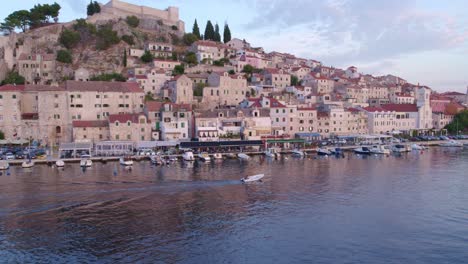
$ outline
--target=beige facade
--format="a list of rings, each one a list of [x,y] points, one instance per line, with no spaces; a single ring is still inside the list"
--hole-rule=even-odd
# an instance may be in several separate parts
[[[110,139],[114,141],[151,141],[151,124],[148,120],[145,114],[141,113],[139,114],[118,114],[109,116],[109,123]]]
[[[96,120],[92,121],[72,121],[73,133],[73,142],[93,142],[106,141],[110,140],[110,134],[109,125],[108,121],[102,120]]]
[[[215,106],[222,105],[237,106],[240,102],[244,100],[249,89],[247,85],[247,80],[243,76],[239,75],[230,75],[226,72],[222,73],[213,73],[208,76],[208,87],[203,88],[203,97],[202,101],[204,108],[214,108]]]
[[[266,69],[265,69],[263,73],[264,75],[264,84],[267,85],[271,85],[275,87],[276,88],[284,89],[289,86],[291,85],[291,78],[290,74],[287,73],[280,69],[268,68]]]
[[[28,84],[51,84],[55,79],[55,54],[39,54],[33,55],[21,54],[18,59],[18,68],[19,74],[23,76]]]
[[[181,76],[177,76],[168,82],[168,86],[170,93],[170,98],[173,103],[182,104],[192,104],[193,102],[193,85],[191,80],[185,75],[179,75]]]
[[[197,57],[197,62],[204,62],[210,64],[214,61],[219,60],[223,58],[229,58],[236,55],[236,50],[224,44],[219,43],[212,41],[200,40],[193,43],[189,50],[195,53]]]

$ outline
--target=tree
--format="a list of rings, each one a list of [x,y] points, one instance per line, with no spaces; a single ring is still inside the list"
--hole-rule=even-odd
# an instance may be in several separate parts
[[[134,45],[134,37],[130,35],[123,35],[121,38],[123,41],[130,45]]]
[[[462,132],[468,132],[468,110],[463,110],[454,116],[454,118],[451,123],[446,126],[445,129],[447,129],[449,133],[453,134],[457,134],[461,131]]]
[[[90,2],[87,7],[87,15],[90,16],[95,15],[93,14],[99,13],[101,12],[101,8],[98,2],[96,1],[90,1]]]
[[[112,46],[112,45],[117,44],[119,43],[121,39],[118,36],[117,32],[113,30],[112,29],[112,24],[108,24],[106,25],[101,26],[97,32],[97,37],[96,48],[100,50],[105,50]]]
[[[197,65],[198,63],[198,61],[195,53],[191,52],[187,52],[189,53],[186,53],[184,60],[186,63],[192,66],[193,65]]]
[[[231,70],[228,71],[228,74],[233,75],[235,74],[235,71],[231,69]]]
[[[26,10],[21,10],[13,12],[9,15],[8,16],[2,24],[2,28],[4,28],[11,32],[16,28],[20,29],[24,32],[28,29],[30,22],[30,12]]]
[[[299,80],[297,76],[293,75],[291,77],[291,86],[295,86],[299,84]]]
[[[184,74],[185,69],[183,65],[176,65],[173,70],[173,73],[172,73],[174,76]]]
[[[121,82],[125,82],[127,81],[125,77],[118,73],[117,73],[113,72],[115,73],[106,74],[102,74],[91,78],[91,81],[104,81],[108,82],[113,81]]]
[[[222,41],[221,40],[219,25],[216,22],[215,29],[215,33],[214,40],[218,42]]]
[[[57,55],[56,60],[63,63],[68,63],[68,64],[72,63],[73,60],[72,55],[68,50],[59,50],[57,53]]]
[[[247,74],[250,75],[254,72],[254,67],[252,65],[248,64],[244,66],[242,72]]]
[[[10,71],[2,82],[1,85],[10,84],[15,84],[20,85],[25,84],[25,78],[22,76],[17,72],[11,71],[11,73]]]
[[[145,51],[143,55],[140,58],[143,62],[148,63],[153,61],[154,59],[154,58],[153,54],[149,51]]]
[[[202,83],[197,83],[196,86],[193,91],[193,96],[199,96],[199,97],[203,96],[203,90],[206,86],[206,84]]]
[[[59,37],[59,43],[63,45],[65,48],[70,49],[74,48],[80,41],[81,39],[80,33],[71,30],[65,29],[61,32],[61,33]]]
[[[127,67],[127,52],[126,48],[124,48],[123,61],[123,66],[126,67]]]
[[[171,59],[174,61],[178,61],[178,56],[176,52],[172,52]]]
[[[184,34],[183,39],[182,39],[184,44],[187,46],[190,46],[191,45],[198,40],[197,36],[195,34],[191,33],[186,33],[188,34]]]
[[[224,62],[220,60],[215,60],[214,62],[213,60],[213,65],[216,66],[223,67],[224,66]]]
[[[204,39],[207,40],[215,40],[215,31],[213,26],[210,20],[208,20],[205,30],[204,35]]]
[[[231,32],[229,27],[227,23],[226,23],[224,27],[223,38],[223,42],[226,43],[230,41],[231,39]]]
[[[201,39],[200,31],[196,18],[193,26],[192,33],[192,34],[196,36],[198,38],[196,39]]]
[[[138,17],[134,16],[127,16],[126,21],[129,26],[135,28],[139,26],[140,20],[139,21]]]
[[[94,1],[94,7],[95,13],[100,13],[101,12],[101,8],[98,2],[96,1]]]

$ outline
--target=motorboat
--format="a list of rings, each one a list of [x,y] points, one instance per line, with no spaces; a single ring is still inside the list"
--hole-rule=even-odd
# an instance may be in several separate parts
[[[425,150],[426,148],[427,147],[417,144],[412,144],[411,146],[412,150]]]
[[[150,159],[152,163],[153,164],[160,165],[164,165],[165,163],[165,162],[161,157],[160,155],[152,155],[151,157],[150,155]]]
[[[265,156],[266,156],[270,158],[279,158],[280,156],[279,150],[276,148],[268,148],[268,149],[264,151]]]
[[[199,153],[198,156],[200,160],[207,162],[211,161],[211,159],[208,153],[206,152],[201,152],[203,153]]]
[[[256,175],[248,176],[241,179],[241,182],[246,183],[252,182],[259,181],[264,177],[264,174],[258,174]]]
[[[182,156],[185,161],[194,161],[195,159],[192,151],[188,151],[184,152],[183,156]]]
[[[369,148],[367,147],[361,147],[354,149],[354,152],[357,154],[370,155],[371,153]]]
[[[215,153],[214,152],[213,157],[215,160],[219,160],[223,159],[223,155],[220,153]]]
[[[333,154],[334,153],[330,150],[326,148],[321,147],[323,148],[318,148],[317,150],[317,154],[321,156],[328,156]]]
[[[375,145],[370,148],[370,152],[373,154],[390,154],[391,151],[390,150],[388,147],[389,146],[379,145]]]
[[[1,160],[0,161],[0,170],[8,170],[9,168],[9,163],[7,161]]]
[[[331,154],[338,155],[342,155],[344,152],[345,151],[341,148],[332,148],[329,150],[333,153]]]
[[[21,168],[31,168],[35,165],[34,161],[31,160],[27,160],[23,162],[21,166],[23,167]]]
[[[298,157],[305,157],[305,153],[302,151],[298,149],[294,149],[293,151],[292,149],[292,155]]]
[[[236,159],[237,157],[238,156],[234,153],[230,153],[226,154],[226,157],[229,159]]]
[[[81,156],[82,160],[81,158],[80,165],[82,167],[91,167],[93,163],[91,159],[91,156],[89,155],[85,155]]]
[[[65,162],[62,160],[57,160],[55,163],[56,167],[64,167],[65,166]]]
[[[131,166],[133,165],[133,161],[132,158],[127,156],[128,157],[120,157],[119,162],[121,165],[126,166]]]
[[[397,145],[393,145],[392,150],[393,152],[400,153],[407,152],[411,151],[411,147],[410,149],[407,145],[399,144],[395,144]]]
[[[440,144],[439,145],[439,146],[444,147],[463,147],[463,143],[455,141],[456,140],[451,140],[444,142]]]
[[[251,157],[244,153],[238,153],[237,156],[239,159],[244,160],[249,160],[250,158]]]

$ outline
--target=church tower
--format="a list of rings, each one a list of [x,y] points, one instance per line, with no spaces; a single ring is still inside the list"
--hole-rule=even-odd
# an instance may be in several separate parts
[[[432,118],[432,109],[430,104],[430,100],[431,90],[425,87],[421,87],[417,87],[416,95],[418,111],[418,129],[431,129],[433,125]]]

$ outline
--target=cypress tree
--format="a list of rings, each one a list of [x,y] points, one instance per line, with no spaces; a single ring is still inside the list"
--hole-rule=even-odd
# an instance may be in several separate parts
[[[219,25],[216,22],[215,29],[215,33],[214,40],[218,42],[222,41],[221,40]]]
[[[96,1],[94,1],[94,9],[95,13],[100,13],[101,12],[101,8],[98,2]]]
[[[127,67],[127,51],[125,47],[124,49],[123,64],[124,67]]]
[[[223,42],[226,43],[230,41],[231,39],[231,32],[229,27],[227,23],[226,23],[224,27],[224,31]]]
[[[193,26],[193,28],[192,33],[199,39],[201,39],[200,31],[196,18]]]
[[[89,4],[87,7],[87,15],[90,16],[94,14],[95,12],[96,14],[95,6],[93,2],[91,0]]]
[[[204,37],[205,40],[215,40],[215,33],[214,28],[210,20],[208,20],[205,30]]]

